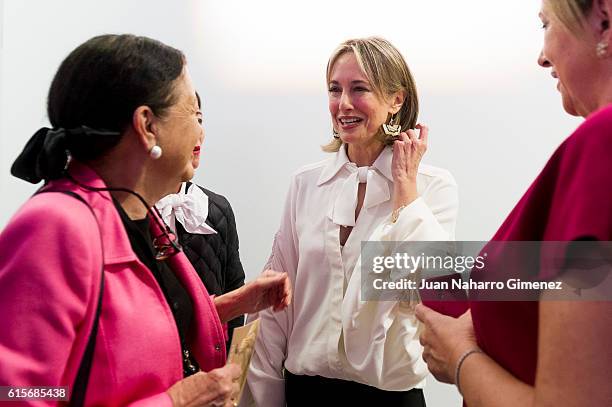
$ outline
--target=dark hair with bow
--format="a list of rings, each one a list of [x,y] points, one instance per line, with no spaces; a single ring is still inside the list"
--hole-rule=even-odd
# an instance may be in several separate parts
[[[168,108],[175,103],[174,81],[181,75],[186,58],[182,52],[153,39],[131,35],[102,35],[90,39],[72,51],[59,67],[50,87],[47,107],[49,119],[53,129],[43,128],[35,133],[13,165],[11,171],[13,175],[33,183],[49,179],[59,178],[63,173],[69,152],[71,157],[86,162],[101,157],[118,144],[125,129],[130,125],[134,111],[141,105],[149,106],[157,116],[162,117]]]

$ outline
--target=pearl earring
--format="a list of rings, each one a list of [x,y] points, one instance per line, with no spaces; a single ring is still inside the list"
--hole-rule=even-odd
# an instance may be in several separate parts
[[[596,46],[596,53],[599,58],[603,58],[606,57],[608,51],[608,47],[609,45],[607,41],[600,41]]]
[[[156,160],[160,158],[162,154],[162,148],[157,145],[156,145],[152,147],[149,152],[150,157],[154,160]]]

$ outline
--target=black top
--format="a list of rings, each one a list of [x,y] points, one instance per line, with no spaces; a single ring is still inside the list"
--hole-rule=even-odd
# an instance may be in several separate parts
[[[177,327],[181,343],[184,375],[185,377],[195,373],[199,370],[197,363],[190,353],[187,343],[188,334],[193,318],[193,304],[187,291],[166,262],[155,260],[155,251],[152,240],[150,230],[149,217],[137,220],[130,219],[119,203],[113,200],[129,238],[132,249],[142,263],[151,271],[161,288],[173,314]]]
[[[208,216],[205,222],[218,232],[214,234],[191,234],[186,231],[180,222],[176,222],[177,236],[183,251],[194,267],[210,294],[221,295],[239,288],[245,284],[245,274],[240,260],[238,236],[234,214],[230,204],[225,197],[209,190],[188,182],[185,189],[200,188],[208,197]],[[240,316],[228,322],[228,331],[230,340],[234,328],[243,325],[244,317]],[[227,345],[229,350],[229,341]]]

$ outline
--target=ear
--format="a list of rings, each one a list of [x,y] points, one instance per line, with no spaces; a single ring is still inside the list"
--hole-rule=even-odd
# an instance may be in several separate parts
[[[158,144],[157,136],[155,131],[156,123],[158,119],[149,106],[140,106],[133,112],[132,122],[132,126],[139,141],[148,152],[153,146]]]
[[[610,27],[610,19],[612,16],[612,0],[594,0],[589,20],[591,20],[596,31],[597,37],[599,41],[605,41],[612,45],[612,31]]]
[[[391,99],[391,104],[390,113],[392,114],[396,114],[401,108],[405,100],[405,92],[403,91],[398,91]]]

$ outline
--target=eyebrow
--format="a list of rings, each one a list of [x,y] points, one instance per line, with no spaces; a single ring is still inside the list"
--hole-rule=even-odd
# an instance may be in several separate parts
[[[357,84],[364,84],[370,86],[369,82],[362,80],[355,80],[350,83],[354,85]],[[339,84],[339,82],[334,80],[333,80],[329,82],[331,83],[329,84]]]

